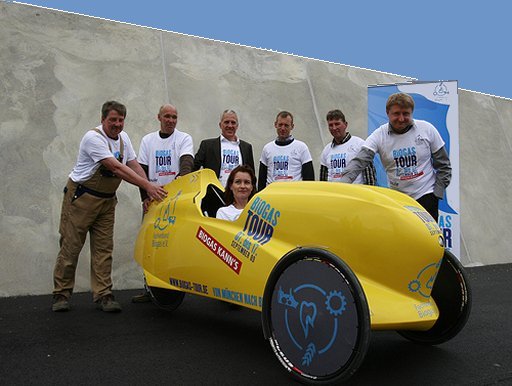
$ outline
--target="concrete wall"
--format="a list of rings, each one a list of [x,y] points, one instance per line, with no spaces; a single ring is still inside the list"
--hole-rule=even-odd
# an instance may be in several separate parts
[[[290,110],[296,117],[294,135],[309,144],[318,173],[320,151],[330,138],[323,117],[329,109],[340,107],[346,113],[352,134],[367,137],[367,84],[403,82],[406,78],[234,45],[16,4],[0,2],[0,83],[0,159],[1,163],[0,206],[0,296],[50,293],[52,289],[52,272],[58,248],[58,227],[63,186],[76,159],[79,142],[85,131],[99,123],[101,103],[112,98],[127,104],[128,114],[125,128],[137,149],[143,134],[159,129],[156,116],[159,106],[170,100],[179,110],[179,128],[191,134],[197,147],[201,139],[218,135],[219,112],[227,108],[237,110],[240,118],[240,136],[253,144],[257,160],[263,145],[275,137],[273,121],[277,112],[283,109]],[[464,264],[489,264],[510,262],[512,256],[502,240],[512,238],[511,229],[507,226],[512,210],[508,204],[511,185],[512,165],[510,161],[512,137],[508,125],[512,117],[512,102],[461,90],[460,97],[461,205],[463,242],[461,259]],[[115,231],[114,278],[115,289],[141,287],[141,272],[132,259],[132,249],[140,218],[140,205],[138,189],[124,182],[120,189]],[[84,248],[77,271],[76,291],[89,290],[89,250]]]

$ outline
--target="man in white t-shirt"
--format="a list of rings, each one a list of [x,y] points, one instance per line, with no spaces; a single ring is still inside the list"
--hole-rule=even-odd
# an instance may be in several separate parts
[[[138,160],[147,176],[150,181],[163,186],[177,178],[193,171],[193,142],[192,137],[188,134],[176,129],[178,118],[178,112],[176,106],[169,104],[165,104],[159,108],[157,118],[160,123],[160,130],[146,135],[142,138],[139,149]],[[137,303],[143,303],[151,301],[150,295],[146,291],[132,297],[132,302]],[[145,213],[150,200],[145,191],[140,189],[141,197],[143,204],[143,212]]]
[[[77,161],[70,175],[65,188],[60,221],[60,249],[54,269],[54,286],[52,308],[55,312],[70,310],[69,300],[73,291],[75,280],[75,273],[79,255],[88,233],[90,234],[91,266],[91,286],[94,301],[101,310],[108,312],[121,312],[121,307],[112,294],[112,281],[111,276],[115,211],[117,200],[115,193],[122,179],[146,190],[150,198],[160,201],[168,194],[162,187],[147,180],[143,170],[137,161],[133,147],[127,134],[123,131],[126,114],[126,107],[118,102],[110,101],[103,104],[101,114],[101,125],[86,132],[81,141]]]
[[[438,201],[443,198],[445,189],[449,184],[451,177],[451,166],[444,142],[436,128],[428,122],[420,120],[413,120],[414,100],[410,95],[403,93],[396,93],[389,97],[386,104],[386,111],[389,122],[379,127],[368,137],[359,153],[347,166],[343,174],[342,182],[352,182],[366,165],[373,160],[374,154],[379,153],[383,165],[386,171],[390,187],[412,197],[430,213],[434,219],[438,220]]]
[[[352,136],[347,130],[348,126],[345,116],[341,110],[336,109],[328,112],[326,118],[329,130],[333,138],[332,142],[327,144],[321,154],[320,181],[339,182],[341,181],[343,171],[353,157],[355,157],[362,147],[364,140],[356,136]],[[356,178],[353,182],[359,184],[375,185],[376,178],[373,163],[370,163]]]
[[[176,107],[170,104],[166,104],[160,107],[157,117],[160,123],[160,130],[146,135],[141,140],[139,151],[138,160],[144,170],[150,181],[162,186],[172,181],[176,178],[192,172],[194,159],[193,142],[192,137],[188,134],[176,129],[178,118],[178,113]],[[147,196],[143,190],[141,190],[142,201],[147,202]]]
[[[277,132],[277,139],[266,144],[263,149],[260,160],[258,190],[262,190],[269,184],[276,181],[285,182],[303,180],[314,180],[314,174],[312,158],[307,145],[303,142],[296,139],[290,134],[294,127],[293,116],[289,111],[280,111],[277,116],[274,125]]]
[[[214,171],[222,185],[225,187],[229,176],[232,170],[239,165],[248,165],[254,170],[253,148],[251,144],[238,138],[237,133],[239,126],[238,116],[235,111],[228,109],[223,111],[220,118],[219,126],[221,130],[221,136],[214,138],[206,139],[201,142],[198,150],[194,158],[194,170],[198,170],[202,168],[208,168]]]

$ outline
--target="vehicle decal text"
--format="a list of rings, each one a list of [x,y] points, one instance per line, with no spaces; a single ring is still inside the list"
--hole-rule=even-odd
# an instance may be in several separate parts
[[[170,285],[179,288],[203,294],[209,294],[207,285],[197,283],[170,277],[169,280]]]
[[[253,306],[262,307],[262,297],[251,294],[244,293],[232,290],[226,288],[222,289],[220,288],[212,287],[212,292],[215,297],[224,300],[233,301],[239,303]]]
[[[415,309],[417,312],[419,317],[422,318],[437,316],[436,312],[433,308],[431,303],[429,302],[425,302],[417,304],[414,305]]]
[[[196,238],[222,261],[232,270],[237,274],[239,274],[242,266],[242,262],[237,258],[230,253],[226,248],[205,230],[201,227],[199,227],[196,236]]]
[[[440,215],[438,224],[439,226],[442,230],[444,243],[444,247],[450,250],[453,246],[452,231],[452,216],[450,215]]]
[[[156,233],[153,235],[152,246],[154,248],[167,247],[168,245],[168,239],[170,235],[169,231],[164,233]]]
[[[247,258],[252,262],[254,262],[257,255],[257,251],[259,244],[251,241],[249,237],[244,232],[240,231],[235,236],[231,243],[231,247],[238,251],[241,254]]]
[[[257,197],[247,211],[247,216],[244,225],[243,230],[237,233],[231,243],[231,247],[235,249],[241,254],[247,258],[253,263],[257,256],[257,249],[271,240],[278,222],[281,212],[259,197]]]
[[[429,231],[431,235],[437,235],[441,234],[441,231],[435,219],[427,212],[424,209],[413,206],[405,206],[405,208],[414,213],[425,225]]]

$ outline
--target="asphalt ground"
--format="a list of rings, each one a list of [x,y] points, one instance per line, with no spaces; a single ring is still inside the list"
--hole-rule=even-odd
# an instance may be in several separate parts
[[[235,308],[225,303],[187,294],[182,305],[172,313],[161,311],[150,303],[134,304],[130,302],[131,297],[140,292],[135,290],[115,291],[116,298],[123,305],[123,313],[109,314],[96,309],[88,292],[73,295],[71,311],[62,313],[51,312],[51,295],[0,298],[0,385],[96,385],[101,384],[122,385],[296,385],[278,361],[262,334],[260,313],[244,308]],[[473,292],[473,309],[465,329],[453,339],[439,346],[427,347],[411,343],[392,331],[373,332],[367,355],[362,365],[348,384],[353,385],[512,385],[512,308],[510,284],[512,277],[512,264],[467,268]]]

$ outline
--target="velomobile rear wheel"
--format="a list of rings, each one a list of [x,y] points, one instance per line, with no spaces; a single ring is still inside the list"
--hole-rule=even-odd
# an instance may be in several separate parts
[[[158,287],[148,286],[145,281],[145,287],[150,296],[152,302],[158,307],[166,311],[173,311],[179,307],[184,299],[185,293],[180,291],[172,290]]]
[[[369,342],[370,332],[370,320],[368,307],[365,295],[359,281],[348,265],[336,256],[324,250],[307,248],[293,251],[281,259],[272,272],[266,285],[263,301],[262,318],[264,333],[281,364],[298,380],[305,383],[318,384],[330,383],[348,379],[358,368],[365,357]]]
[[[431,293],[431,296],[434,300],[439,310],[439,318],[431,329],[424,331],[397,331],[400,335],[414,342],[429,345],[435,345],[448,341],[457,335],[463,328],[468,320],[471,309],[472,299],[472,295],[467,276],[462,265],[454,255],[450,251],[445,251],[444,256]]]

